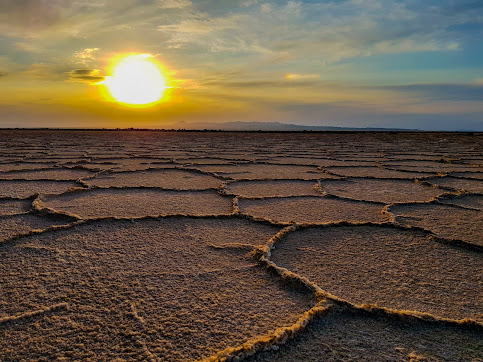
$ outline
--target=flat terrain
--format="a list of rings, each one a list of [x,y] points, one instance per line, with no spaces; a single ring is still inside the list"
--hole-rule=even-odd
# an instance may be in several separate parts
[[[305,361],[473,361],[483,360],[483,134],[420,133],[265,133],[110,131],[63,131],[5,130],[0,132],[0,361],[107,360],[192,361],[196,360]]]

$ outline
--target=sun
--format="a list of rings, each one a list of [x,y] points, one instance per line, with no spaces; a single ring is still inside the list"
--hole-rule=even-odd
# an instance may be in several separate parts
[[[116,101],[125,105],[140,106],[148,106],[156,103],[160,101],[167,87],[165,78],[162,73],[160,65],[156,62],[151,54],[135,54],[121,57],[114,63],[111,76],[106,76],[103,82],[112,98]]]

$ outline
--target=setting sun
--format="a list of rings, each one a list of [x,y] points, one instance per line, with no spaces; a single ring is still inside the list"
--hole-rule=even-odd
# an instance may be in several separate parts
[[[128,105],[141,106],[153,104],[161,99],[166,88],[166,80],[162,73],[160,66],[153,60],[153,56],[149,54],[138,54],[122,57],[114,66],[112,72],[112,76],[107,76],[102,83],[106,86],[109,93],[116,101]]]

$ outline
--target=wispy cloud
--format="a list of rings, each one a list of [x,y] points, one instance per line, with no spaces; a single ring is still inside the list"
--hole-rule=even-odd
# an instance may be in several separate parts
[[[442,83],[438,84],[414,84],[404,85],[386,86],[372,87],[373,89],[388,90],[409,94],[420,97],[421,100],[440,101],[474,101],[478,102],[483,100],[483,84],[459,84]]]
[[[66,73],[69,75],[70,80],[87,82],[92,83],[100,82],[100,81],[104,80],[104,76],[100,75],[100,70],[96,69],[74,69]]]
[[[159,7],[162,9],[183,9],[191,6],[192,2],[189,0],[158,0],[159,2]]]
[[[77,62],[78,62],[85,65],[86,64],[91,61],[95,59],[93,53],[99,50],[99,48],[85,48],[84,50],[75,52],[74,54],[74,58],[76,58]]]
[[[320,75],[318,74],[301,74],[293,73],[289,73],[285,75],[284,78],[288,80],[301,80],[312,79],[316,79],[320,78]]]

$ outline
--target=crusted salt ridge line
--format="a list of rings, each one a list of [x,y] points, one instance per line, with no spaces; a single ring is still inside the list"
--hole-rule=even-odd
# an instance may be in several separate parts
[[[363,310],[375,313],[379,313],[391,316],[397,316],[401,318],[406,318],[428,322],[470,327],[474,327],[483,331],[483,324],[472,319],[461,319],[457,320],[453,319],[439,317],[428,313],[423,313],[415,311],[401,310],[377,306],[378,305],[366,304],[358,305],[336,296],[322,289],[315,283],[304,277],[285,268],[279,266],[270,260],[271,253],[276,243],[281,241],[286,235],[300,229],[314,226],[293,225],[283,229],[276,235],[263,247],[259,249],[262,253],[259,261],[277,274],[283,278],[298,280],[304,285],[314,292],[316,297],[320,300],[325,298],[338,304],[354,310]],[[415,228],[400,228],[399,226],[391,224],[387,224],[383,227],[398,228],[396,229],[411,230]],[[335,226],[339,227],[348,225],[344,223],[331,224],[324,225],[324,228]],[[366,225],[383,226],[379,224],[366,223]]]
[[[483,195],[483,193],[480,193],[476,191],[469,191],[468,189],[460,188],[456,188],[444,185],[433,184],[424,180],[415,180],[419,183],[423,185],[448,191],[448,193],[453,193],[456,195],[464,195],[468,194]],[[466,179],[464,180],[479,181],[476,179]],[[457,177],[451,176],[449,177],[453,178]],[[432,179],[434,178],[430,178],[428,179]]]
[[[271,161],[267,160],[269,161],[263,161],[254,163],[250,163],[248,164],[254,165],[258,165],[262,164],[263,165],[280,166],[284,166],[303,167],[310,167],[316,169],[318,169],[320,166],[315,163],[302,163],[286,162],[282,162],[284,161],[278,162]],[[307,158],[307,160],[312,160],[308,158]]]
[[[42,199],[42,195],[40,195],[34,199],[31,206],[33,210],[42,215],[50,215],[54,216],[63,217],[76,220],[76,221],[84,219],[78,215],[71,213],[57,210],[49,207],[45,205]],[[67,192],[69,193],[75,193],[86,189],[82,189],[73,189]],[[65,195],[66,193],[60,194]],[[57,196],[59,195],[54,195]]]
[[[218,186],[217,190],[220,195],[226,196],[230,196],[232,197],[236,195],[229,194],[226,190],[227,185],[228,187],[229,181],[224,181],[219,185],[221,186]]]
[[[462,178],[472,180],[478,179],[476,180],[481,180],[481,178],[474,177],[474,175],[478,174],[481,175],[483,174],[483,166],[478,166],[473,168],[475,168],[475,170],[467,171],[469,170],[456,170],[448,172],[448,175],[454,177],[458,178]],[[456,175],[452,175],[456,173],[466,173],[470,175],[468,176]]]
[[[416,181],[431,178],[444,177],[449,175],[447,174],[437,173],[433,173],[421,171],[418,172],[414,171],[391,170],[387,169],[389,171],[397,171],[403,173],[421,173],[421,176],[413,177],[386,177],[366,176],[344,175],[338,174],[328,170],[323,169],[323,173],[324,173],[344,179],[366,179],[389,180],[407,180]],[[355,166],[358,167],[369,167],[367,166]],[[347,166],[337,166],[340,167],[349,167]],[[376,168],[376,166],[371,166]],[[354,166],[350,166],[351,168]]]
[[[87,189],[91,187],[91,185],[87,183],[84,179],[79,179],[77,182],[81,184],[83,188],[87,188]]]
[[[285,162],[279,163],[275,163],[268,161],[253,161],[246,164],[251,165],[265,165],[280,166],[284,166],[303,167],[307,167],[315,169],[319,169],[318,165],[313,163],[311,164],[304,164]]]
[[[241,212],[238,215],[246,219],[258,222],[267,222],[272,225],[282,226],[286,226],[297,225],[307,227],[314,227],[330,225],[334,224],[337,225],[346,225],[351,226],[362,225],[379,225],[383,226],[388,224],[388,221],[382,220],[380,223],[363,221],[355,221],[339,220],[326,222],[310,223],[299,223],[292,221],[282,221],[270,219],[266,217],[255,216]]]
[[[58,230],[68,229],[78,224],[84,223],[84,221],[77,221],[61,225],[53,225],[44,229],[33,229],[27,232],[14,235],[0,242],[0,247],[10,245],[15,243],[19,239],[26,237],[30,237],[30,236],[42,234]]]
[[[322,181],[343,181],[349,178],[347,177],[340,177],[332,179],[328,179],[319,177],[316,177],[312,179],[294,178],[265,178],[243,179],[230,179],[224,180],[227,186],[232,184],[243,183],[255,182],[259,183],[264,182],[289,182],[293,181],[298,182],[313,182],[314,186],[318,183]],[[397,179],[400,180],[402,179]]]
[[[233,163],[242,162],[249,162],[253,161],[251,159],[243,158],[236,158],[230,159],[232,158],[226,158],[218,156],[215,154],[207,154],[206,156],[200,157],[193,156],[191,157],[184,157],[177,159],[174,160],[176,161],[190,159],[194,158],[203,160],[204,159],[215,159],[229,162]]]
[[[102,174],[111,172],[109,171],[111,170],[99,170],[91,175],[78,179],[77,182],[79,182],[83,184],[85,186],[91,186],[86,182],[89,180],[93,179]]]
[[[231,179],[217,174],[217,173],[198,169],[194,167],[184,167],[179,164],[174,164],[173,163],[174,167],[164,168],[149,167],[145,169],[141,170],[113,170],[111,169],[107,170],[103,170],[99,172],[94,175],[91,175],[87,177],[82,178],[83,180],[92,179],[101,174],[132,174],[142,172],[153,172],[166,171],[168,172],[172,170],[180,170],[214,177],[223,181]]]
[[[219,175],[219,173],[215,172],[211,172],[199,169],[191,166],[192,167],[185,167],[177,166],[179,167],[174,167],[173,169],[189,171],[196,173],[212,176],[219,179],[223,181],[227,180],[231,180],[231,178],[223,176],[224,175]]]
[[[241,212],[239,205],[239,198],[240,197],[236,196],[233,199],[232,204],[233,210],[232,212],[234,215],[238,215],[242,213]]]
[[[476,166],[464,164],[458,164],[456,165],[468,166],[470,170],[466,169],[462,170],[442,170],[435,167],[431,167],[419,166],[425,169],[423,172],[421,169],[413,169],[404,165],[390,165],[384,164],[384,168],[388,170],[405,172],[426,173],[431,173],[451,175],[452,173],[465,172],[463,173],[476,174],[481,173],[481,170]],[[450,165],[455,165],[454,163]],[[408,168],[404,168],[405,166]],[[471,168],[475,169],[473,170]]]
[[[38,197],[39,193],[36,193],[29,196],[23,198],[6,196],[2,197],[0,197],[0,201],[20,201],[33,200]]]
[[[483,192],[463,191],[459,191],[461,192],[451,193],[447,193],[443,194],[438,197],[439,201],[440,202],[445,205],[449,205],[449,204],[443,202],[443,200],[451,200],[456,198],[460,196],[474,196],[483,197]],[[482,211],[480,209],[463,206],[454,204],[450,204],[455,206],[459,206],[466,209],[478,211]]]
[[[281,199],[286,199],[291,198],[295,199],[312,198],[329,199],[359,203],[364,203],[378,205],[382,207],[388,204],[381,202],[369,200],[363,200],[355,199],[348,197],[341,196],[333,194],[320,190],[321,195],[295,195],[273,196],[239,196],[238,194],[238,199],[255,200]]]
[[[459,179],[466,180],[482,180],[481,178],[473,177],[467,177],[460,175],[453,174],[459,171],[455,171],[451,173],[446,174],[448,175],[447,176]],[[464,171],[464,173],[481,174],[483,173],[483,172],[470,172]]]
[[[244,165],[249,164],[249,162],[245,163],[236,163],[232,161],[228,161],[225,163],[209,163],[211,162],[203,163],[183,162],[173,162],[176,164],[185,167],[192,167],[196,168],[196,166],[226,166],[224,165],[233,166]],[[204,158],[200,158],[198,159],[202,159]]]
[[[43,197],[56,197],[79,193],[83,193],[88,194],[92,191],[97,190],[155,190],[171,192],[182,194],[197,193],[211,193],[219,195],[220,197],[232,199],[232,214],[236,214],[240,212],[238,205],[238,201],[230,195],[225,194],[217,188],[210,188],[199,190],[172,189],[159,187],[147,187],[143,186],[129,187],[118,187],[114,186],[104,187],[90,186],[87,188],[73,188],[59,194],[37,194],[32,203],[32,209],[42,215],[53,215],[61,217],[65,217],[77,220],[83,220],[84,218],[79,215],[65,211],[60,211],[54,208],[46,206]],[[157,217],[165,217],[174,215],[199,216],[208,216],[231,215],[229,214],[203,214],[199,215],[193,214],[183,214],[177,213],[175,214],[169,214],[147,215],[127,219],[137,219],[150,216]],[[87,219],[91,220],[103,219],[101,218],[95,217]],[[125,217],[117,217],[116,218],[122,219]]]
[[[208,187],[201,189],[185,189],[173,188],[157,186],[147,186],[143,185],[131,186],[100,186],[96,185],[86,184],[88,186],[84,188],[66,190],[66,191],[60,194],[54,194],[54,196],[60,196],[71,192],[78,191],[105,190],[137,190],[135,189],[143,190],[147,190],[170,191],[183,193],[195,192],[199,192],[212,191],[216,192],[222,196],[230,197],[234,196],[220,192],[220,186],[216,187]]]
[[[252,166],[261,165],[282,166],[303,167],[308,168],[313,168],[315,173],[317,169],[318,170],[323,171],[320,167],[316,165],[306,165],[287,163],[278,163],[256,162],[249,162],[245,163],[239,164],[234,163],[229,165],[234,166],[241,166],[254,165]],[[240,172],[220,171],[215,172],[213,171],[207,171],[199,169],[197,166],[223,166],[226,164],[219,165],[221,164],[191,164],[188,166],[183,165],[181,169],[185,170],[185,169],[198,171],[203,173],[214,174],[237,174],[250,173],[249,171],[245,171],[241,170]],[[236,181],[240,181],[238,178]]]
[[[399,202],[389,203],[385,205],[392,206],[415,205],[423,205],[427,204],[428,205],[437,204],[446,205],[450,206],[450,204],[443,203],[439,200],[449,198],[454,198],[455,196],[478,195],[479,197],[480,193],[475,193],[462,191],[460,192],[445,192],[439,195],[433,197],[426,201],[415,201]],[[464,209],[469,209],[465,207],[457,205],[451,205],[457,207]]]
[[[357,305],[334,295],[322,289],[315,283],[304,277],[285,268],[280,267],[270,260],[271,253],[276,243],[280,241],[287,235],[301,229],[311,227],[334,227],[367,225],[382,226],[406,230],[417,230],[413,228],[401,227],[392,224],[360,223],[340,222],[336,223],[328,223],[324,225],[302,225],[298,224],[285,227],[274,236],[263,247],[255,247],[252,252],[254,257],[259,257],[259,263],[283,279],[300,284],[314,293],[318,303],[306,312],[291,326],[279,328],[271,334],[264,335],[250,340],[238,346],[227,348],[203,360],[204,361],[238,361],[260,352],[278,348],[305,330],[315,317],[325,315],[331,310],[343,308],[354,313],[374,314],[416,323],[432,323],[455,326],[466,328],[473,328],[483,331],[483,324],[471,319],[465,319],[457,320],[438,317],[427,313],[387,308],[369,304]]]
[[[435,184],[428,182],[427,180],[431,179],[435,179],[447,177],[446,175],[439,175],[434,177],[422,178],[414,180],[415,183],[429,187],[440,189],[451,192],[459,194],[463,194],[469,192],[463,189],[458,189],[447,186]],[[452,176],[450,176],[454,178],[456,177]]]
[[[332,306],[321,301],[307,311],[293,324],[287,327],[280,327],[270,334],[263,335],[247,341],[239,346],[233,347],[229,347],[207,358],[200,360],[205,362],[224,361],[239,361],[251,356],[259,352],[266,351],[271,349],[275,350],[279,348],[278,346],[284,344],[289,340],[293,338],[304,330],[315,317],[327,314]]]
[[[82,184],[83,184],[83,179],[84,179],[91,176],[85,176],[87,177],[83,177],[75,179],[61,179],[47,178],[35,179],[15,178],[1,178],[0,176],[0,181],[6,181],[13,182],[17,181],[38,182],[46,181],[55,182],[65,182],[63,183],[72,182]]]
[[[142,159],[163,160],[169,161],[172,159],[169,157],[162,157],[154,156],[147,154],[138,155],[134,154],[128,154],[120,155],[114,154],[113,157],[102,157],[94,156],[90,155],[89,158],[95,163],[99,163],[96,161],[103,160],[117,160],[122,159],[126,160],[135,159]]]
[[[450,193],[444,193],[440,195],[434,197],[427,201],[417,201],[394,203],[390,203],[385,206],[383,210],[383,213],[391,214],[391,218],[393,222],[397,223],[396,217],[390,209],[393,207],[403,206],[420,205],[440,205],[454,208],[458,209],[476,211],[481,211],[481,210],[474,208],[464,206],[460,205],[442,202],[441,200],[454,198],[456,196],[483,196],[481,193],[474,192],[460,191],[462,192]]]
[[[316,296],[318,301],[316,305],[311,308],[298,318],[296,322],[289,326],[277,328],[274,332],[251,339],[241,345],[227,348],[207,358],[201,360],[207,362],[220,361],[238,361],[250,356],[258,352],[274,349],[278,349],[278,346],[284,344],[306,328],[315,317],[326,314],[333,304],[328,304],[325,299]],[[293,225],[285,227],[281,230],[268,241],[266,245],[260,248],[256,247],[252,249],[252,255],[256,257],[258,251],[262,251],[269,253],[274,243],[285,235],[297,229],[297,226]],[[309,284],[306,284],[302,278],[285,278],[301,285],[311,291],[313,290]],[[263,261],[264,255],[259,260],[260,264],[264,265]]]
[[[296,195],[274,196],[268,196],[264,197],[256,196],[246,196],[233,192],[227,191],[226,187],[230,185],[239,183],[248,182],[245,180],[241,180],[238,179],[234,180],[228,180],[224,182],[219,188],[221,192],[225,195],[239,198],[250,199],[263,199],[274,198],[278,197],[283,198],[303,196],[312,196],[316,197],[318,195]],[[305,182],[313,182],[313,189],[318,192],[323,196],[327,193],[321,190],[320,185],[320,179],[315,180],[303,180]],[[270,181],[277,182],[296,181],[300,181],[302,180],[287,179],[278,179]],[[249,180],[249,182],[263,182],[268,180],[253,179],[255,180]]]
[[[111,220],[131,220],[156,219],[163,219],[173,217],[201,218],[205,217],[212,218],[216,218],[231,217],[235,215],[234,213],[216,214],[192,214],[172,213],[162,214],[146,215],[135,217],[110,216],[102,217],[94,217],[84,218],[78,215],[72,213],[59,211],[53,208],[38,206],[38,209],[35,210],[42,214],[71,218],[80,221],[86,220],[92,221]],[[254,219],[253,217],[252,221],[262,221]],[[271,224],[273,223],[267,220]]]
[[[5,245],[14,243],[19,239],[26,237],[53,232],[60,230],[75,228],[84,225],[94,224],[100,222],[114,222],[123,221],[136,222],[146,220],[180,219],[204,220],[209,219],[227,220],[230,219],[242,219],[254,222],[263,225],[275,226],[282,228],[293,224],[289,223],[283,223],[273,222],[267,219],[255,218],[248,215],[238,214],[226,214],[204,215],[182,214],[169,214],[167,215],[147,215],[139,217],[119,217],[113,216],[84,219],[79,219],[63,225],[55,225],[42,229],[33,229],[28,232],[15,235],[7,239],[0,243],[0,247]],[[53,213],[48,215],[56,216],[55,209]],[[59,216],[63,217],[64,215],[60,214]],[[250,249],[253,249],[253,244]]]
[[[61,166],[65,169],[76,170],[81,170],[93,172],[97,173],[99,172],[106,171],[106,168],[94,167],[90,168],[80,164],[77,164],[73,166],[65,165]],[[88,164],[86,165],[96,166],[96,164]],[[113,166],[117,166],[115,165],[110,165]],[[86,177],[90,177],[90,174],[89,176]],[[110,168],[107,169],[110,170]]]
[[[319,179],[319,182],[325,182],[325,181],[329,182],[354,181],[358,181],[364,179],[390,181],[407,182],[416,184],[424,186],[431,188],[440,189],[447,191],[452,191],[450,192],[457,191],[452,188],[438,185],[430,183],[424,180],[427,178],[431,179],[434,178],[443,178],[447,175],[438,175],[436,176],[430,176],[422,178],[407,178],[387,177],[381,178],[370,176],[344,176],[339,179]]]
[[[461,248],[468,250],[482,253],[483,251],[483,245],[480,245],[476,244],[466,241],[457,239],[445,238],[437,236],[433,234],[429,235],[429,239],[435,242],[436,242],[450,246]]]
[[[294,198],[292,199],[311,198],[323,198],[327,195],[289,195],[269,196],[249,196],[237,195],[238,200],[239,199],[252,200],[261,200],[282,199],[287,199]]]
[[[0,220],[8,219],[26,215],[33,215],[32,210],[27,210],[27,211],[10,214],[4,214],[0,215]]]
[[[306,178],[297,177],[289,178],[283,177],[285,178],[265,178],[267,177],[261,178],[237,178],[225,177],[225,181],[226,180],[230,182],[244,182],[257,181],[261,182],[266,181],[313,181],[315,182],[319,180],[323,180],[325,178],[317,177],[324,173],[314,173],[314,177]],[[237,173],[230,172],[231,173],[226,173],[232,175]],[[343,179],[343,177],[337,176],[338,178],[336,179]],[[239,174],[243,174],[247,172],[242,172],[244,173],[238,173]],[[336,180],[334,179],[329,179],[332,180]]]
[[[44,168],[38,169],[13,170],[15,171],[4,171],[0,172],[0,179],[3,180],[20,180],[37,181],[41,180],[60,181],[76,181],[80,178],[64,179],[59,179],[46,178],[36,179],[31,178],[27,179],[21,178],[9,178],[5,179],[1,177],[1,175],[7,175],[10,173],[18,173],[18,174],[31,172],[32,173],[39,172],[64,170],[65,171],[80,170],[92,172],[96,172],[94,170],[82,168],[81,166],[66,167],[55,165]],[[88,175],[83,177],[88,177],[92,175]]]
[[[77,180],[72,179],[66,180],[68,179],[21,179],[23,178],[15,179],[8,179],[0,178],[0,181],[5,182],[13,182],[17,181],[24,182],[48,182],[69,183],[77,183],[81,185],[82,185],[82,179],[84,178],[76,179]]]
[[[52,167],[57,167],[54,165],[50,166],[46,166],[42,167],[40,163],[39,166],[39,168],[26,168],[10,170],[0,170],[0,178],[1,176],[1,175],[10,173],[11,172],[19,172],[38,171],[43,171],[52,169]],[[5,165],[11,163],[2,163]]]
[[[282,196],[259,198],[260,200],[277,199],[300,198],[318,198],[322,199],[325,198],[339,200],[343,201],[365,203],[378,205],[382,207],[380,213],[383,218],[380,223],[370,222],[354,222],[343,220],[343,219],[335,221],[315,223],[311,223],[283,222],[259,216],[254,216],[248,213],[241,212],[237,202],[241,199],[254,200],[251,198],[247,198],[239,196],[235,196],[237,209],[241,215],[256,221],[262,220],[266,220],[273,224],[284,225],[291,225],[318,226],[322,226],[334,224],[340,224],[347,223],[351,225],[366,225],[364,224],[384,225],[387,223],[394,223],[392,215],[386,211],[388,205],[380,202],[359,200],[349,198],[345,198],[325,193],[327,194],[319,196],[315,195],[310,195],[288,196],[289,197]]]
[[[323,190],[321,184],[321,179],[317,180],[316,184],[314,184],[313,189],[318,193],[322,195],[320,196],[326,196],[327,194],[327,192]],[[336,180],[339,181],[341,180]]]
[[[433,241],[451,246],[462,248],[467,250],[479,252],[483,252],[483,245],[476,244],[466,241],[457,239],[447,238],[440,237],[435,235],[432,231],[416,226],[406,226],[400,223],[396,219],[396,217],[390,209],[392,206],[403,205],[410,205],[414,204],[423,205],[429,203],[421,202],[415,202],[413,203],[389,204],[384,207],[382,211],[389,218],[390,224],[399,229],[404,230],[417,230],[426,234]],[[481,211],[479,210],[469,209],[475,211]],[[447,205],[448,204],[440,203],[443,205]]]
[[[60,303],[54,305],[43,308],[36,310],[13,315],[0,318],[0,326],[6,324],[17,321],[46,314],[52,312],[54,312],[68,309],[68,303]]]
[[[316,190],[315,191],[320,194],[308,194],[286,195],[264,196],[254,196],[242,195],[235,193],[228,193],[223,194],[228,196],[235,197],[238,199],[253,200],[264,200],[275,199],[280,198],[278,199],[297,198],[322,198],[326,196],[329,198],[340,198],[335,195],[330,195],[322,191]],[[360,200],[346,199],[353,201],[364,201]]]
[[[450,194],[444,194],[437,198],[438,199],[433,202],[436,204],[438,204],[452,207],[467,210],[477,211],[481,211],[480,209],[456,204],[443,202],[442,200],[447,199],[449,200],[454,199],[454,196],[461,196],[459,195],[468,196],[483,196],[483,194],[482,193],[472,192],[466,192],[458,195]]]
[[[247,250],[251,253],[256,246],[252,244],[236,243],[225,243],[220,245],[208,244],[207,245],[209,248],[221,250],[228,249],[238,249]],[[235,270],[242,270],[242,268],[238,268]],[[247,268],[249,267],[244,267]]]
[[[455,190],[448,188],[441,187],[424,182],[418,179],[408,179],[388,178],[384,178],[383,181],[393,181],[408,182],[432,188],[439,189],[447,191],[439,195],[434,196],[425,201],[412,201],[404,202],[409,204],[414,203],[428,203],[435,202],[438,198],[445,197],[454,197],[454,196],[471,194],[480,195],[479,193],[472,193],[462,190]],[[388,203],[368,200],[357,199],[328,193],[322,189],[320,182],[325,180],[319,180],[320,192],[321,192],[328,196],[335,198],[350,200],[355,201],[360,201],[372,203],[388,205]],[[366,177],[348,177],[343,181],[351,181],[351,179],[374,179],[381,180],[380,178]],[[336,182],[341,180],[327,180]],[[394,202],[389,204],[395,204]]]

